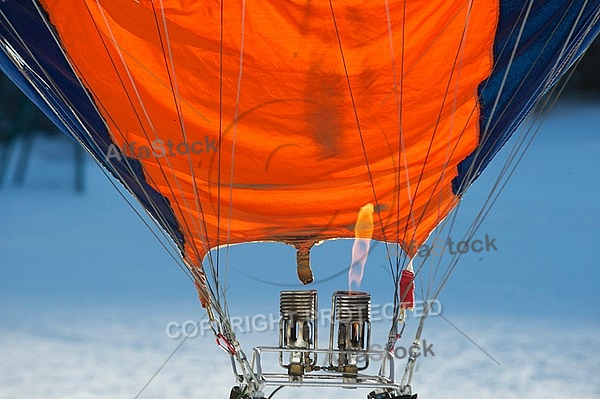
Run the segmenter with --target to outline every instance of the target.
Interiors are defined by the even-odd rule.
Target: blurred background
[[[210,333],[199,333],[186,341],[167,336],[168,323],[196,322],[203,317],[195,289],[93,161],[77,146],[56,129],[4,76],[0,76],[0,398],[101,398],[226,397],[234,382],[227,356],[218,349]],[[600,299],[597,251],[600,227],[600,41],[596,40],[573,74],[558,104],[553,108],[509,184],[475,237],[495,239],[495,250],[465,254],[440,298],[441,316],[431,317],[425,337],[433,346],[434,356],[421,360],[414,385],[423,398],[502,397],[509,398],[600,397],[600,335]],[[229,249],[229,298],[233,316],[278,315],[278,290],[296,286],[294,249],[278,244],[246,244]],[[333,241],[314,248],[312,261],[324,302],[333,290],[345,288],[352,241]],[[461,206],[465,221],[457,227],[457,242],[483,201],[507,154],[501,154],[466,195]],[[382,246],[370,255],[363,287],[374,294],[374,303],[384,306],[391,292],[383,266],[387,261]],[[242,324],[242,344],[276,344],[276,331],[261,331],[250,323]],[[363,397],[367,393],[330,391],[317,397]],[[289,389],[277,397],[314,397],[314,393]],[[388,327],[383,322],[374,326],[379,332]]]

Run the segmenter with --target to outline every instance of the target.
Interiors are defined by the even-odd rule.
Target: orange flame
[[[370,203],[360,208],[355,226],[355,239],[352,250],[352,261],[349,270],[348,279],[349,287],[349,291],[353,291],[353,287],[357,290],[359,289],[363,276],[374,228],[373,218],[374,206]]]

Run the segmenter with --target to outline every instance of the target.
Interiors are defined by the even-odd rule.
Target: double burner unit
[[[373,390],[370,397],[379,399],[404,398],[410,396],[395,396],[403,390],[394,380],[394,360],[391,352],[383,350],[371,350],[371,299],[370,294],[363,292],[338,291],[333,294],[330,313],[323,312],[319,315],[317,290],[305,290],[303,291],[281,291],[280,299],[279,346],[261,346],[254,348],[251,364],[254,374],[261,386],[313,386],[324,387],[369,388]],[[318,344],[318,325],[329,325],[329,342],[327,348],[320,348]],[[372,359],[383,359],[376,373],[368,373],[369,364]],[[241,381],[243,376],[236,373]],[[277,357],[279,365],[277,369]]]
[[[395,375],[393,351],[371,349],[371,295],[365,292],[336,291],[332,297],[330,313],[325,312],[319,313],[317,290],[298,290],[280,292],[279,346],[259,346],[254,348],[252,358],[248,365],[252,370],[242,370],[245,374],[241,374],[232,355],[232,365],[239,382],[243,383],[248,372],[256,384],[254,396],[242,394],[239,387],[234,388],[231,395],[236,398],[262,398],[262,389],[267,387],[294,386],[361,388],[371,389],[368,399],[415,399],[417,395],[411,395],[410,385],[401,386],[395,382]],[[327,348],[320,348],[318,344],[318,326],[329,324],[329,342]],[[369,372],[370,360],[382,360],[376,373]]]
[[[301,381],[306,374],[318,371],[325,371],[342,373],[343,381],[350,382],[357,382],[358,372],[368,368],[369,362],[368,349],[370,345],[371,326],[370,321],[370,294],[362,292],[339,291],[334,293],[332,300],[331,314],[333,318],[330,323],[329,344],[325,354],[326,361],[325,365],[318,365],[318,354],[324,351],[318,349],[318,318],[317,293],[315,289],[307,291],[282,291],[280,295],[280,307],[279,362],[282,367],[287,369],[291,381]]]

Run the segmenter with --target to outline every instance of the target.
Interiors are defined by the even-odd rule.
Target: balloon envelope
[[[1,2],[1,68],[61,126],[133,193],[179,246],[185,259],[196,265],[210,249],[223,244],[270,240],[308,246],[323,239],[353,237],[357,213],[367,203],[374,204],[373,239],[398,243],[409,252],[418,247],[454,207],[464,192],[515,130],[534,104],[582,53],[598,32],[599,2],[572,1],[522,1],[338,2],[310,2],[120,1],[77,1]]]

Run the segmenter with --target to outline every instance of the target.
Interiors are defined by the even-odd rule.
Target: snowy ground
[[[0,398],[134,398],[183,340],[167,337],[167,323],[199,319],[203,316],[190,283],[90,160],[87,165],[87,191],[78,195],[73,190],[69,142],[38,139],[24,186],[5,185],[0,196]],[[481,255],[468,254],[441,298],[444,317],[433,318],[423,337],[432,344],[435,355],[421,360],[414,385],[423,398],[600,398],[600,324],[597,255],[600,221],[600,105],[564,104],[552,114],[481,232],[496,236],[499,250]],[[187,340],[138,397],[143,398],[226,398],[233,381],[227,358],[208,334]],[[235,248],[230,264],[267,273],[273,280],[294,281],[293,268],[270,268],[273,261],[293,263],[293,252],[283,247],[261,245]],[[232,279],[232,297],[238,315],[275,312],[278,287],[263,286],[239,275]],[[290,398],[327,397],[331,398],[364,397],[365,392],[284,390],[275,397]],[[273,331],[240,334],[245,346],[276,343]],[[324,272],[319,265],[334,261],[322,254],[342,251],[334,243],[315,250],[315,272]],[[344,275],[319,289],[325,297],[345,279]],[[379,279],[367,273],[365,290],[376,291]],[[476,185],[470,200],[474,201],[480,194]],[[377,323],[374,330],[383,330],[383,323]]]
[[[166,338],[165,326],[171,320],[185,321],[191,318],[164,309],[152,314],[147,309],[126,308],[117,309],[98,309],[92,312],[37,312],[29,308],[21,310],[28,315],[16,317],[20,323],[0,326],[0,338],[2,353],[0,364],[0,398],[134,398],[183,340]],[[600,343],[598,324],[582,323],[572,328],[562,328],[557,320],[540,320],[515,322],[508,320],[454,318],[452,322],[476,341],[488,354],[484,353],[453,328],[440,322],[426,337],[426,341],[435,355],[422,358],[415,379],[415,385],[423,398],[537,398],[541,399],[562,397],[597,398],[600,394],[600,378],[598,374]],[[209,398],[226,398],[232,379],[227,360],[210,336],[197,336],[187,340],[141,394],[140,398]],[[345,397],[364,398],[366,392],[301,390],[290,388],[277,395],[282,398]],[[242,335],[245,344],[273,344],[275,338],[270,334]]]

